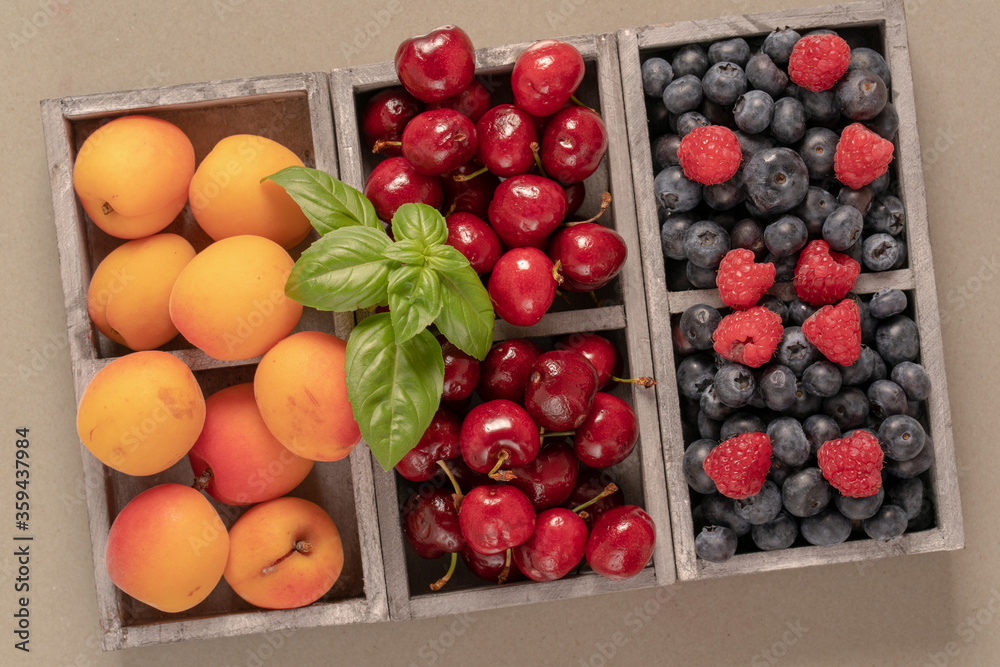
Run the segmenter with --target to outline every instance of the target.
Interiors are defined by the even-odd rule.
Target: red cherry
[[[398,473],[410,481],[418,482],[429,481],[441,470],[436,461],[452,459],[461,456],[459,441],[460,421],[450,411],[440,407],[435,414],[429,426],[415,447],[406,454],[395,467]]]
[[[583,424],[592,408],[597,390],[598,375],[593,365],[579,353],[563,350],[556,350],[541,354],[532,365],[531,373],[525,392],[525,409],[539,426],[552,431],[572,431]]]
[[[485,220],[488,216],[489,205],[500,182],[499,178],[488,172],[483,172],[467,180],[455,180],[456,176],[467,176],[479,171],[483,166],[475,159],[453,171],[445,174],[441,178],[443,193],[443,200],[442,209],[448,213],[467,212]]]
[[[567,217],[575,214],[585,201],[586,193],[584,182],[580,181],[579,182],[562,185],[567,196]]]
[[[564,183],[573,183],[583,181],[595,172],[607,150],[608,142],[606,126],[600,116],[591,109],[578,106],[571,106],[558,111],[547,123],[542,137],[540,154],[543,168],[550,177]]]
[[[594,525],[586,549],[586,557],[589,565],[599,574],[611,580],[625,580],[640,573],[652,555],[655,538],[655,527],[651,518],[639,507],[632,505],[626,505],[606,511]]]
[[[623,238],[616,231],[602,225],[590,222],[583,222],[570,224],[558,230],[551,239],[547,253],[552,261],[560,263],[560,271],[564,278],[563,288],[568,291],[586,292],[598,289],[607,284],[618,275],[627,258],[628,250]]]
[[[452,491],[445,489],[434,489],[412,495],[404,505],[401,518],[404,536],[419,556],[429,559],[437,558],[446,553],[456,553],[465,548],[466,542],[459,525],[459,516],[452,497]]]
[[[500,462],[500,468],[507,468],[527,464],[537,456],[540,445],[538,428],[525,409],[513,402],[503,399],[498,399],[475,406],[462,422],[459,437],[460,447],[463,459],[472,470],[479,472],[491,472]]]
[[[621,375],[622,361],[614,344],[608,339],[596,333],[572,333],[556,341],[554,348],[561,350],[569,350],[579,353],[591,362],[598,374],[598,389],[603,388],[610,380],[612,376]]]
[[[477,157],[493,174],[504,178],[526,173],[536,164],[532,144],[537,144],[538,138],[533,118],[525,111],[509,104],[502,104],[492,108],[477,122],[476,129],[478,138]]]
[[[434,109],[419,114],[407,124],[402,137],[402,154],[418,172],[428,175],[439,175],[456,169],[466,163],[475,153],[477,142],[475,127],[467,117],[453,109]]]
[[[624,460],[632,453],[638,440],[638,422],[633,408],[623,400],[607,393],[599,392],[595,395],[593,407],[574,435],[574,452],[581,463],[593,468],[606,468],[617,464]]]
[[[531,366],[535,359],[542,353],[542,349],[531,340],[514,338],[494,344],[481,363],[480,380],[476,391],[484,401],[503,398],[523,405],[525,388],[531,372]]]
[[[425,203],[437,209],[441,204],[442,194],[440,181],[438,177],[419,174],[404,157],[391,157],[379,163],[372,171],[365,185],[364,194],[372,203],[379,218],[386,222],[390,222],[397,209],[404,203]]]
[[[459,513],[459,525],[468,545],[474,550],[487,555],[501,553],[526,541],[534,531],[535,523],[535,513],[528,498],[520,491],[514,487],[502,485],[490,485],[473,488],[463,499]]]
[[[538,514],[534,531],[527,541],[513,549],[513,557],[519,568],[526,577],[539,582],[556,580],[566,575],[577,566],[585,553],[588,539],[588,531],[585,521],[569,509],[562,508],[552,508]]]
[[[554,265],[544,253],[533,247],[513,248],[499,258],[488,281],[487,289],[497,315],[514,326],[530,326],[540,321],[554,300],[557,284],[554,274]]]
[[[573,490],[577,480],[579,465],[571,447],[565,443],[553,443],[545,446],[531,462],[511,469],[515,477],[507,483],[525,492],[536,511],[542,510],[557,506],[565,502]]]
[[[486,222],[471,213],[461,212],[455,212],[446,218],[448,233],[447,243],[460,251],[469,261],[472,267],[477,273],[483,274],[491,272],[502,252],[500,241],[495,232]]]
[[[366,144],[370,148],[380,141],[395,142],[401,141],[404,129],[408,122],[424,110],[424,105],[399,85],[376,93],[366,104],[362,112],[360,125],[363,138]],[[388,144],[380,153],[387,156],[401,156],[401,147]]]
[[[461,28],[451,25],[444,25],[426,34],[405,39],[398,47],[394,61],[396,73],[403,86],[416,98],[428,103],[439,102],[459,94],[472,81],[475,65],[475,52],[470,38]]]
[[[482,554],[467,546],[460,554],[468,567],[476,576],[490,583],[498,583],[498,579],[507,565],[506,552],[495,554]],[[505,582],[511,582],[525,578],[511,558]]]
[[[602,493],[609,484],[615,481],[611,471],[607,469],[597,470],[581,465],[579,470],[575,487],[569,497],[561,506],[571,509],[589,501]],[[584,520],[591,527],[603,514],[612,508],[624,505],[624,494],[620,487],[613,493],[602,498],[585,509],[588,516]]]
[[[565,191],[552,180],[532,174],[521,174],[507,179],[497,188],[489,208],[489,220],[503,243],[512,248],[525,247],[544,248],[549,236],[565,218],[568,203]]]
[[[511,75],[511,84],[517,105],[534,115],[543,117],[551,115],[564,106],[575,92],[583,78],[585,69],[584,61],[578,50],[570,44],[556,40],[542,40],[529,47],[518,57]]]
[[[460,349],[450,342],[444,341],[442,345],[442,353],[445,367],[442,399],[448,401],[459,401],[470,396],[475,389],[480,377],[480,362]]]
[[[429,104],[428,109],[450,108],[458,111],[469,118],[472,123],[477,123],[492,105],[492,98],[488,88],[474,77],[469,84],[457,95],[442,101]]]

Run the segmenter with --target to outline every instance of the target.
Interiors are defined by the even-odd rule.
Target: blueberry
[[[666,108],[661,100],[651,100],[644,97],[646,112],[648,136],[655,137],[672,132],[670,125],[670,113]]]
[[[885,488],[880,486],[877,492],[870,496],[857,498],[842,496],[838,495],[835,499],[835,504],[838,510],[847,518],[853,520],[863,520],[873,517],[882,504],[885,496]]]
[[[700,410],[705,416],[714,420],[724,420],[733,412],[732,408],[720,400],[717,391],[716,386],[714,382],[706,388],[701,395],[699,401]]]
[[[803,431],[810,445],[810,454],[815,455],[818,450],[825,442],[838,439],[842,437],[842,433],[840,428],[835,421],[830,416],[822,414],[815,414],[808,417],[803,423]]]
[[[739,129],[749,134],[757,134],[767,129],[770,125],[774,108],[774,101],[768,93],[761,90],[749,90],[738,99],[733,110],[735,123]]]
[[[766,249],[763,239],[763,231],[758,223],[751,218],[745,218],[737,223],[730,233],[730,243],[733,248],[739,248],[748,249],[754,252],[756,262],[760,261],[766,253]]]
[[[786,28],[776,29],[767,35],[761,47],[762,52],[767,54],[776,63],[780,65],[787,65],[792,51],[796,42],[801,38],[800,34],[791,28],[785,27]]]
[[[688,229],[695,221],[693,216],[688,214],[666,215],[661,228],[661,245],[665,256],[672,259],[686,259],[684,247],[684,238]]]
[[[789,321],[793,326],[800,326],[812,315],[819,309],[797,298],[788,303]]]
[[[820,359],[805,369],[802,376],[802,381],[804,389],[811,394],[825,398],[833,396],[839,392],[842,384],[842,377],[840,369],[831,362]]]
[[[924,484],[920,478],[900,479],[889,478],[885,483],[886,502],[901,507],[906,514],[908,520],[914,519],[920,511],[924,496]]]
[[[919,421],[924,417],[925,411],[925,401],[915,401],[907,400],[907,409],[905,414]]]
[[[727,561],[735,555],[738,542],[737,538],[733,531],[723,526],[705,526],[695,538],[695,551],[697,556],[706,561],[719,563]]]
[[[781,411],[791,406],[795,401],[796,382],[794,374],[788,367],[778,364],[772,364],[761,373],[758,383],[759,390],[765,404],[770,410]]]
[[[697,109],[703,97],[703,89],[701,80],[693,75],[684,75],[675,79],[665,87],[662,96],[662,100],[665,107],[670,113],[679,114]]]
[[[662,58],[652,57],[643,62],[641,66],[641,73],[643,89],[646,96],[655,99],[662,98],[663,90],[673,80],[673,70],[670,64]]]
[[[803,420],[819,411],[822,405],[822,398],[811,394],[805,390],[801,380],[796,382],[795,401],[784,412],[785,415],[793,417],[800,420]]]
[[[780,488],[789,475],[796,472],[801,468],[789,466],[780,460],[772,457],[771,464],[768,474],[768,479],[772,480]]]
[[[744,181],[749,199],[758,210],[767,215],[775,215],[789,211],[797,206],[805,197],[809,188],[808,173],[804,163],[797,153],[789,148],[777,147],[757,152],[746,164],[744,171]]]
[[[891,371],[891,379],[901,387],[909,400],[916,401],[923,401],[929,397],[931,389],[931,378],[923,366],[913,362],[905,361],[896,365]]]
[[[878,75],[868,70],[858,69],[849,71],[840,79],[835,88],[836,96],[843,115],[854,121],[864,121],[874,119],[883,109],[888,100],[888,93],[885,83]]]
[[[779,363],[790,368],[796,377],[800,377],[805,369],[819,358],[819,352],[815,346],[807,340],[800,326],[784,327],[782,339],[776,350],[776,358]],[[790,320],[793,314],[790,309]]]
[[[730,249],[730,243],[728,233],[718,224],[707,220],[703,220],[694,223],[686,232],[684,243],[687,260],[702,268],[716,269],[724,256]]]
[[[893,476],[902,479],[906,479],[913,478],[929,470],[934,461],[933,448],[933,444],[930,436],[926,434],[925,439],[924,446],[916,456],[906,461],[898,461],[886,457],[884,471]]]
[[[823,512],[802,519],[800,526],[800,532],[806,541],[815,546],[830,546],[844,542],[850,536],[852,529],[851,521],[833,507],[827,507]]]
[[[682,168],[678,165],[673,165],[660,171],[654,180],[654,193],[657,203],[669,213],[681,213],[694,209],[701,200],[701,185],[686,178]]]
[[[774,520],[782,509],[782,502],[781,491],[773,481],[766,480],[758,493],[745,499],[739,499],[734,502],[735,512],[752,525],[758,525],[768,523]]]
[[[703,48],[697,45],[686,45],[677,51],[672,61],[672,67],[675,77],[681,77],[689,75],[699,78],[703,77],[708,68],[711,64]]]
[[[781,319],[783,325],[787,322],[788,314],[788,309],[786,303],[776,296],[769,294],[764,294],[758,302],[758,305],[764,307],[778,315]]]
[[[654,169],[658,171],[669,166],[679,165],[679,161],[677,153],[681,139],[677,134],[667,134],[659,137],[653,142],[652,149],[652,153]]]
[[[709,494],[716,491],[716,485],[705,472],[703,466],[704,460],[717,444],[715,440],[700,439],[691,443],[685,450],[683,458],[683,470],[685,478],[690,487],[698,493]]]
[[[738,171],[735,175],[728,180],[718,184],[704,185],[702,189],[703,201],[711,208],[718,211],[724,211],[729,210],[741,203],[745,198],[745,191],[743,187],[743,180],[742,171]]]
[[[839,136],[836,132],[824,127],[810,127],[806,131],[798,148],[798,152],[806,165],[810,178],[815,179],[834,175],[834,159]]]
[[[720,433],[720,442],[744,433],[760,433],[765,432],[766,426],[762,418],[756,414],[745,412],[736,412],[724,421]]]
[[[748,82],[753,88],[774,98],[780,97],[789,81],[787,74],[765,53],[758,53],[751,57],[745,65],[745,72]]]
[[[803,220],[810,235],[814,237],[821,235],[822,226],[829,215],[838,209],[839,205],[833,195],[825,189],[810,185],[802,202],[795,210],[795,214]]]
[[[844,388],[833,397],[823,399],[823,412],[833,418],[841,429],[845,431],[851,429],[857,428],[863,425],[869,413],[869,403],[865,392],[858,388],[849,386]]]
[[[736,512],[733,499],[723,496],[718,492],[707,495],[702,499],[701,506],[706,524],[724,526],[730,529],[739,537],[750,532],[751,525]]]
[[[686,277],[693,288],[698,289],[712,289],[716,287],[717,269],[701,267],[690,261],[686,263],[685,269]]]
[[[876,196],[886,194],[889,188],[891,179],[889,170],[887,170],[869,184]]]
[[[797,98],[801,103],[807,118],[818,123],[827,124],[834,122],[840,115],[840,108],[835,91],[831,90],[813,92],[801,88]]]
[[[697,127],[704,127],[711,124],[705,116],[695,111],[689,111],[680,115],[677,121],[677,135],[683,138]]]
[[[886,140],[892,141],[896,135],[899,127],[899,120],[898,115],[892,103],[886,103],[880,113],[874,118],[864,122],[865,126]]]
[[[905,532],[908,522],[905,511],[897,505],[883,504],[874,516],[863,521],[863,529],[868,536],[873,539],[887,541],[900,536]]]
[[[878,437],[887,457],[897,461],[905,461],[915,458],[925,446],[926,436],[924,429],[917,420],[905,414],[895,414],[889,416],[884,420],[879,428]]]
[[[916,516],[908,521],[906,532],[916,532],[928,529],[934,527],[935,523],[934,509],[933,504],[926,496],[921,502],[921,506]]]
[[[838,192],[837,199],[838,204],[842,206],[852,206],[857,209],[864,215],[867,213],[875,197],[874,191],[870,186],[866,185],[858,189],[849,188],[845,186]]]
[[[871,412],[878,420],[883,420],[892,415],[900,415],[905,414],[907,406],[906,394],[899,385],[891,380],[881,379],[873,382],[868,386],[867,393]]]
[[[891,81],[891,74],[888,66],[882,55],[872,49],[865,47],[856,47],[851,50],[851,53],[848,71],[859,70],[867,70],[874,73],[880,77],[886,86],[890,85]]]
[[[884,271],[893,268],[898,258],[900,250],[900,245],[896,238],[888,234],[881,233],[871,235],[864,239],[862,250],[862,257],[864,265],[872,271]]]
[[[722,125],[730,129],[736,130],[735,121],[731,105],[722,106],[704,97],[698,110],[714,125]]]
[[[904,229],[906,217],[904,207],[900,199],[892,195],[883,195],[876,198],[872,203],[867,214],[864,219],[866,233],[886,233],[897,237]]]
[[[906,266],[907,254],[907,245],[901,240],[898,247],[898,256],[896,261],[891,268],[893,270],[904,268]]]
[[[759,134],[755,135],[736,130],[734,133],[738,139],[741,149],[743,165],[745,164],[757,153],[774,147],[775,143],[773,139],[764,134]]]
[[[797,252],[805,245],[808,239],[808,231],[804,222],[796,216],[786,215],[769,224],[764,230],[764,242],[769,252],[774,256],[785,257]]]
[[[697,304],[686,309],[680,318],[679,324],[681,333],[694,348],[700,350],[710,350],[713,346],[712,336],[722,317],[716,308],[703,304]]]
[[[861,237],[864,224],[864,218],[858,210],[850,206],[841,206],[832,212],[825,220],[822,227],[822,237],[828,244],[831,250],[842,252],[857,243]]]
[[[888,378],[889,374],[885,362],[880,355],[872,351],[873,367],[869,380],[874,381]]]
[[[729,363],[719,368],[714,379],[715,392],[719,400],[724,404],[732,408],[740,408],[746,406],[750,401],[756,389],[756,383],[750,368],[739,363]]]
[[[682,395],[692,399],[697,399],[704,390],[712,383],[716,370],[714,362],[708,354],[696,354],[684,358],[677,367],[676,378],[679,391]]]
[[[817,467],[809,467],[789,476],[782,487],[782,497],[784,508],[791,514],[798,517],[804,517],[813,516],[823,511],[829,504],[833,498],[834,493],[832,488],[823,476],[822,471]]]
[[[803,138],[806,130],[806,115],[803,105],[795,98],[786,97],[779,99],[775,102],[771,123],[771,134],[780,144],[792,144]]]
[[[904,361],[914,361],[919,353],[919,336],[917,327],[914,321],[905,315],[897,315],[881,321],[876,333],[876,349],[888,366],[894,366]]]
[[[861,336],[862,344],[870,346],[874,345],[878,322],[872,315],[869,307],[867,303],[852,293],[848,293],[848,298],[850,298],[859,306]]]
[[[709,46],[707,53],[709,62],[713,64],[726,61],[735,63],[743,67],[750,58],[750,48],[746,40],[737,37],[732,39],[716,41]]]
[[[798,252],[783,257],[778,257],[769,253],[764,257],[765,262],[773,264],[775,268],[775,282],[789,282],[793,280],[799,256]]]
[[[869,308],[873,317],[880,319],[885,319],[901,313],[907,308],[907,298],[905,293],[898,289],[891,288],[882,290],[873,295],[869,303]]]
[[[719,440],[721,432],[722,422],[710,418],[700,411],[696,418],[699,437],[704,439]]]
[[[794,543],[798,534],[798,521],[782,510],[770,523],[753,526],[751,534],[754,544],[763,551],[773,551],[788,548]]]
[[[799,421],[790,417],[780,417],[769,422],[766,432],[772,443],[773,453],[775,457],[789,466],[796,467],[805,464],[810,455],[810,444]]]
[[[745,73],[741,66],[733,62],[721,61],[712,65],[702,79],[702,89],[705,97],[721,105],[732,106],[736,101],[747,89],[747,81]]]

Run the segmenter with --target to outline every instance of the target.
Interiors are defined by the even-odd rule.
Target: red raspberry
[[[825,305],[803,322],[802,330],[806,338],[832,362],[848,367],[860,357],[861,347],[860,308],[852,299],[845,299],[836,305]]]
[[[738,310],[744,310],[755,305],[758,301],[774,283],[776,272],[773,263],[754,263],[754,252],[747,249],[737,248],[729,251],[720,262],[716,281],[720,295],[725,305]]]
[[[712,125],[696,127],[681,140],[677,154],[685,175],[689,179],[705,185],[717,184],[728,180],[734,176],[738,169],[741,161],[741,150],[739,142],[734,132],[724,126]]]
[[[780,316],[762,305],[742,311],[737,311],[725,316],[718,325],[713,335],[715,351],[728,360],[756,368],[767,362],[773,354],[783,335],[783,329]]]
[[[792,82],[812,92],[830,90],[848,70],[851,54],[850,48],[845,40],[836,35],[823,34],[802,37],[794,46],[788,64],[788,73]]]
[[[770,439],[764,432],[744,433],[724,441],[714,448],[704,460],[703,467],[704,471],[715,483],[718,491],[724,496],[735,499],[742,499],[758,494],[767,476],[771,463],[772,447]]]
[[[844,496],[857,498],[871,496],[878,492],[882,482],[883,452],[876,436],[867,431],[859,430],[849,437],[825,442],[817,452],[818,464],[825,478]]]
[[[849,291],[854,287],[855,281],[860,272],[860,263],[846,255],[830,251],[828,243],[822,240],[813,240],[802,250],[794,274],[793,282],[798,298],[814,307],[834,303],[844,298]]]
[[[854,123],[844,128],[837,146],[834,159],[834,168],[837,179],[849,188],[858,189],[870,183],[885,173],[892,159],[894,148],[893,144],[860,123]]]

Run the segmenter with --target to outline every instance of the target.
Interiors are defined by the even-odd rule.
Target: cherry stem
[[[471,180],[476,177],[488,171],[488,168],[485,166],[475,171],[467,174],[456,174],[451,178],[456,182],[463,182]]]
[[[269,566],[263,568],[261,572],[265,575],[272,574],[280,563],[281,563],[295,553],[308,553],[312,547],[309,541],[301,540],[293,543],[292,549],[284,555],[280,557]]]
[[[609,483],[601,493],[588,501],[576,507],[571,511],[578,513],[602,499],[612,494],[618,490],[616,483]]]
[[[464,497],[459,484],[447,464],[444,460],[437,460],[436,463],[445,473],[451,482],[455,491],[454,497],[452,498],[457,512]]]
[[[585,220],[566,223],[564,226],[569,227],[586,223],[592,223],[597,221],[609,207],[612,202],[612,198],[611,193],[606,191],[601,196],[601,205],[599,210],[592,218]]]
[[[541,429],[539,435],[541,439],[548,437],[558,437],[573,436],[575,433],[575,431],[546,432],[542,429]]]
[[[589,294],[595,303],[597,307],[602,307],[604,299],[599,298],[595,290],[590,290]]]
[[[374,153],[379,153],[383,149],[387,147],[398,146],[402,146],[402,141],[377,140],[373,146],[372,151]]]
[[[453,213],[454,213],[457,207],[457,201],[453,201],[450,207],[447,212],[443,214],[446,219],[449,216]]]
[[[508,548],[506,551],[505,564],[498,577],[498,584],[501,585],[505,583],[509,575],[512,555],[512,548]]]
[[[564,282],[564,278],[560,272],[562,265],[561,260],[557,260],[553,266],[552,273],[554,279],[559,286]]]
[[[213,476],[212,471],[210,467],[206,467],[199,477],[197,477],[191,487],[197,491],[201,491],[207,488]]]
[[[445,575],[435,582],[430,585],[430,589],[433,591],[438,591],[449,581],[456,568],[458,553],[452,551],[450,565]]]
[[[532,152],[535,162],[540,172],[542,177],[548,178],[548,176],[542,165],[540,154],[540,147],[538,142],[532,142],[528,145]]]
[[[108,215],[115,211],[114,210],[110,203],[105,201],[102,205],[101,210],[104,215]]]
[[[506,460],[510,458],[510,455],[508,451],[504,449],[499,453],[498,460],[492,470],[488,473],[488,477],[497,481],[510,481],[516,478],[516,475],[509,471],[501,471],[500,469]]]
[[[659,383],[652,378],[653,377],[643,376],[637,378],[623,379],[613,376],[609,379],[619,383],[626,383],[637,384],[647,388],[651,388]]]
[[[591,107],[585,104],[581,101],[574,95],[570,96],[570,101],[577,105],[581,107],[586,108],[599,115],[601,114]]]

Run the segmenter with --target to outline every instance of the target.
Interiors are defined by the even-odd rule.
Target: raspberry
[[[776,271],[772,263],[754,263],[754,253],[749,249],[738,248],[729,251],[720,262],[716,280],[720,295],[725,305],[738,310],[744,310],[755,305],[758,301],[774,283]]]
[[[802,37],[794,46],[788,63],[788,73],[792,82],[812,92],[830,90],[848,70],[851,54],[850,48],[845,40],[836,35],[823,34]]]
[[[742,311],[737,311],[724,317],[713,334],[714,346],[715,351],[728,360],[756,368],[767,362],[773,354],[783,335],[783,329],[780,316],[762,305]]]
[[[844,298],[853,287],[860,270],[860,264],[849,256],[830,251],[828,243],[822,240],[813,240],[801,252],[794,273],[793,283],[799,299],[813,306],[819,306],[834,303]]]
[[[837,179],[849,188],[858,189],[870,183],[885,173],[892,159],[894,148],[893,144],[860,123],[854,123],[844,128],[837,146],[834,158],[834,169]]]
[[[772,447],[770,439],[764,432],[747,432],[724,441],[714,448],[704,460],[703,467],[705,472],[714,482],[718,491],[724,496],[735,499],[743,499],[757,494],[762,488],[771,464]]]
[[[802,330],[808,340],[832,362],[845,366],[850,366],[860,357],[861,347],[860,308],[852,299],[845,299],[836,305],[828,305],[821,308],[806,320],[802,325]]]
[[[705,185],[717,184],[728,180],[734,176],[739,167],[742,155],[739,142],[734,132],[723,126],[712,125],[695,127],[682,139],[677,153],[680,164],[687,178]]]
[[[877,437],[868,431],[858,430],[848,437],[825,442],[817,452],[818,464],[824,476],[843,496],[855,498],[867,497],[877,493],[882,483],[881,472],[883,465],[883,453]]]

